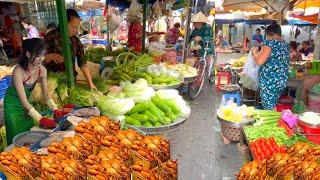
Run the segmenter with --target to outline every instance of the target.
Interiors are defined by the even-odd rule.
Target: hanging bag
[[[244,67],[243,74],[241,77],[239,82],[246,88],[252,90],[257,91],[258,89],[258,74],[260,66],[256,64],[256,63],[252,54],[252,51],[250,51],[248,56],[248,60]]]

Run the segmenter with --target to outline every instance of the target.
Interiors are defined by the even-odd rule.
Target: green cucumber
[[[150,120],[153,124],[154,123],[158,122],[158,120],[157,116],[153,115],[149,110],[145,111],[144,110],[143,114],[147,115],[149,119],[149,122]]]
[[[171,109],[173,113],[177,115],[180,114],[181,110],[176,104],[175,102],[171,101],[165,101],[165,102]]]
[[[156,122],[154,125],[156,127],[161,126],[163,125],[159,122]]]
[[[167,117],[165,117],[164,120],[164,124],[168,125],[171,124],[171,119]]]
[[[141,126],[141,122],[135,119],[128,116],[125,116],[125,120],[126,124],[137,126]]]
[[[141,114],[140,114],[134,113],[136,114],[131,114],[128,116],[139,121],[143,123],[144,122],[148,121],[148,119],[149,119],[147,115]]]
[[[159,108],[166,113],[172,113],[172,111],[170,107],[163,101],[165,100],[161,100],[158,96],[157,98],[156,96],[152,98],[151,101]]]
[[[134,106],[134,107],[128,114],[140,113],[141,112],[148,110],[150,106],[150,102],[146,101],[146,102],[139,103]]]
[[[151,123],[148,121],[147,121],[143,123],[142,126],[147,127],[153,127],[152,123]]]

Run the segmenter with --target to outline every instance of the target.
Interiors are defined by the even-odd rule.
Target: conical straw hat
[[[198,13],[192,17],[191,21],[192,23],[196,22],[200,22],[207,23],[208,21],[206,16],[201,12]]]

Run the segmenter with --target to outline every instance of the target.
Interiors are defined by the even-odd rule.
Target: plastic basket
[[[26,143],[30,143],[29,148],[32,151],[37,151],[35,150],[39,149],[39,145],[42,140],[47,138],[49,137],[49,133],[48,132],[36,131],[26,131],[28,132],[21,133],[17,135],[13,138],[13,144],[18,147],[25,146]]]

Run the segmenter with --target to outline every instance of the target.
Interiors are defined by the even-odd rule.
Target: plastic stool
[[[224,102],[228,102],[232,97],[232,99],[236,100],[237,105],[240,106],[241,104],[241,97],[239,93],[229,93],[231,94],[228,93],[226,94],[224,94],[222,98],[223,99],[226,101]]]
[[[222,77],[227,77],[227,84],[230,84],[231,82],[231,73],[229,72],[217,72],[217,79],[218,77],[217,81],[218,79],[216,87],[219,91],[220,90],[221,80]]]

